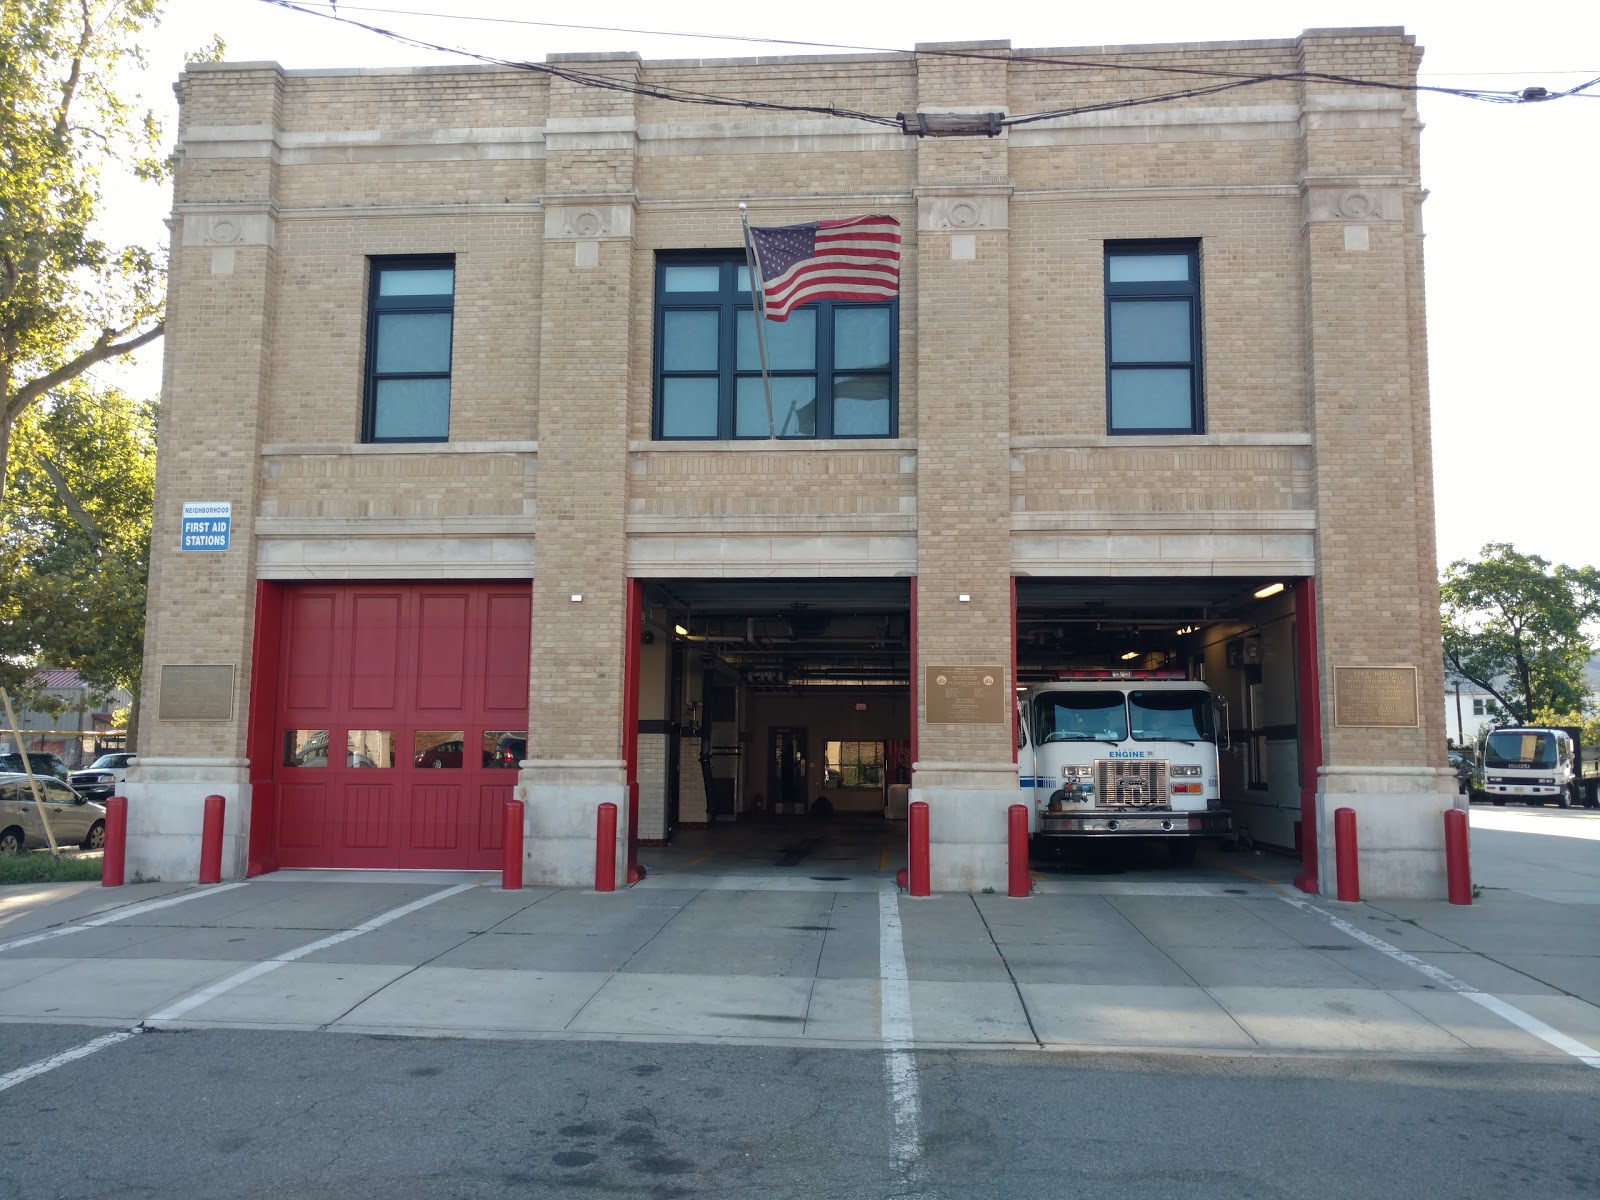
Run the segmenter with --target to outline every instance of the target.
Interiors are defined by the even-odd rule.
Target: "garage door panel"
[[[463,843],[461,826],[468,815],[462,802],[462,788],[458,786],[414,785],[410,788],[408,831],[410,848],[432,850],[454,849]]]
[[[306,714],[329,712],[333,700],[332,677],[335,649],[335,621],[336,597],[330,593],[293,594],[285,608],[285,621],[292,636],[286,638],[285,660],[284,702],[287,709]]]
[[[386,594],[356,595],[353,600],[350,639],[350,666],[348,708],[350,714],[390,715],[398,712],[404,703],[402,648],[402,620],[404,597],[398,592]]]
[[[516,799],[514,782],[479,785],[477,793],[478,823],[477,849],[484,852],[497,853],[503,846],[504,803]]]
[[[467,681],[463,667],[470,661],[468,651],[468,597],[463,594],[423,594],[418,600],[417,655],[415,706],[420,710],[460,712],[465,706]]]
[[[527,713],[529,702],[529,672],[531,596],[525,594],[490,594],[486,599],[485,639],[483,646],[484,712],[485,716]]]
[[[280,850],[317,849],[323,847],[327,826],[327,785],[320,783],[279,783],[276,788],[279,819],[277,835]]]
[[[381,849],[391,846],[397,790],[394,786],[385,784],[345,784],[341,789],[341,842],[344,847],[360,849]]]

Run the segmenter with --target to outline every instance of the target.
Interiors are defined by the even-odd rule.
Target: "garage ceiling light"
[[[1140,653],[1137,651],[1130,651],[1121,655],[1121,660],[1126,661],[1138,658]]]
[[[687,637],[689,632],[682,624],[675,624],[674,629],[676,635],[683,637]]]
[[[1276,594],[1284,590],[1285,585],[1281,582],[1275,582],[1259,589],[1254,592],[1255,598],[1266,598]]]

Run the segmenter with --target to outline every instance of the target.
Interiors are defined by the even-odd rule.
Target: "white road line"
[[[1335,915],[1295,897],[1280,894],[1284,902],[1322,917],[1346,934],[1399,962],[1411,967],[1434,981],[1495,1013],[1533,1036],[1595,1068],[1600,1068],[1600,1051],[1559,1031],[1535,1017],[1491,994],[1485,993],[1443,970],[1370,934]]]
[[[293,961],[376,929],[429,905],[472,889],[477,884],[460,884],[380,914],[354,927],[316,940],[246,968],[173,1003],[140,1024],[174,1020],[211,999]],[[21,1083],[131,1038],[139,1031],[137,1027],[104,1035],[84,1044],[0,1076],[0,1091],[4,1091]],[[156,903],[155,908],[178,901],[170,900]],[[132,915],[130,910],[118,912],[118,916]],[[213,893],[221,888],[213,886],[208,894]],[[243,883],[221,886],[238,887]],[[149,911],[149,906],[143,906],[141,911]]]
[[[880,888],[880,1033],[886,1052],[886,1067],[891,1115],[893,1123],[891,1150],[899,1177],[910,1186],[921,1159],[919,1123],[920,1107],[918,1078],[913,1051],[913,1023],[898,904],[898,886],[891,880],[884,880]]]
[[[175,1020],[197,1007],[239,986],[308,955],[333,946],[380,927],[429,905],[470,890],[478,885],[465,882],[380,914],[358,925],[287,951],[237,972],[169,1005],[146,1019],[146,1024]]]
[[[173,897],[132,904],[99,916],[0,944],[0,953],[54,939],[193,900],[246,886],[244,881],[218,885],[210,885]]]
[[[0,1093],[65,1064],[88,1056],[110,1046],[129,1039],[136,1035],[131,1031],[123,1030],[104,1035],[84,1044],[0,1076]]]

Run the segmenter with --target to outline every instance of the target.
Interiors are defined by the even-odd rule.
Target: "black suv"
[[[35,775],[56,778],[64,782],[69,781],[70,773],[68,766],[58,755],[50,752],[28,752],[29,767]],[[0,772],[24,773],[25,769],[19,752],[0,754]]]

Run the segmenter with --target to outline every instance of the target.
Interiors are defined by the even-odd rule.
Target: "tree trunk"
[[[0,508],[3,508],[5,498],[9,443],[12,431],[13,421],[0,416]]]

